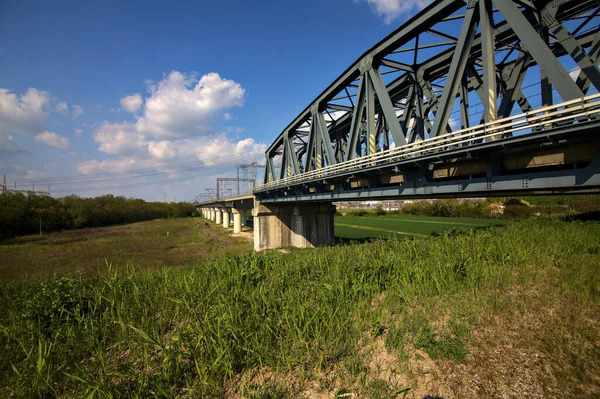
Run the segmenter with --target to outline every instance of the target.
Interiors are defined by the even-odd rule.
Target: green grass
[[[198,263],[192,266],[143,272],[131,267],[123,273],[112,272],[91,279],[69,274],[31,282],[16,282],[0,286],[0,397],[230,397],[243,391],[242,397],[267,398],[296,397],[316,391],[356,393],[357,397],[401,397],[409,391],[420,397],[437,394],[431,383],[420,383],[423,371],[412,366],[426,358],[467,381],[464,385],[450,381],[459,396],[518,396],[498,368],[509,367],[517,375],[531,376],[526,387],[549,387],[564,397],[588,397],[597,392],[600,372],[600,292],[598,246],[600,234],[599,224],[529,221],[503,227],[408,240],[380,240],[369,243],[281,253],[253,254]],[[387,349],[395,361],[388,364],[373,362],[373,355]],[[405,373],[408,386],[383,373],[388,365],[396,374]],[[522,353],[528,353],[528,362],[514,360]],[[476,374],[479,383],[467,383]],[[461,362],[462,369],[448,367]]]
[[[246,240],[231,238],[225,230],[211,222],[206,222],[198,218],[180,218],[178,219],[162,219],[125,225],[58,232],[41,235],[31,235],[0,241],[0,281],[21,280],[29,280],[50,276],[57,273],[77,272],[87,276],[94,276],[107,270],[107,263],[122,268],[131,263],[141,270],[153,270],[162,268],[194,264],[207,260],[251,251],[252,245]]]
[[[335,237],[344,240],[362,240],[370,238],[400,238],[424,236],[428,236],[432,234],[454,229],[471,229],[489,226],[507,225],[511,221],[496,219],[465,218],[435,217],[400,215],[385,215],[376,217],[336,217],[335,222]]]

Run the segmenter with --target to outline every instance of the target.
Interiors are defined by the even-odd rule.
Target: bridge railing
[[[328,166],[323,168],[281,179],[257,186],[254,192],[259,192],[282,187],[291,186],[335,176],[342,173],[357,171],[364,168],[394,163],[409,159],[460,148],[472,146],[487,141],[501,140],[505,138],[524,135],[542,130],[546,131],[562,125],[567,122],[574,123],[583,123],[590,120],[593,115],[600,113],[600,93],[545,107],[536,110],[500,119],[487,123],[449,133],[384,151]]]

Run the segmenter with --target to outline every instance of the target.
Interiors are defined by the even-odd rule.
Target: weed
[[[522,294],[535,290],[543,277],[549,282],[542,293],[563,297],[563,304],[573,310],[568,330],[536,329],[535,346],[546,339],[545,351],[562,360],[560,353],[574,353],[566,363],[544,364],[554,371],[564,367],[572,378],[560,379],[567,396],[589,396],[590,391],[578,391],[580,384],[594,384],[599,373],[597,348],[600,337],[596,325],[600,286],[597,255],[588,251],[600,242],[600,226],[593,223],[570,223],[554,221],[526,221],[495,229],[476,230],[466,234],[421,237],[410,240],[376,240],[370,243],[282,253],[249,254],[232,258],[208,260],[177,268],[146,271],[139,267],[117,267],[110,263],[104,273],[93,278],[70,274],[29,282],[11,282],[0,286],[0,397],[151,397],[222,397],[241,373],[267,368],[275,375],[311,376],[328,374],[327,389],[336,390],[333,376],[348,375],[347,393],[360,392],[369,397],[403,397],[392,382],[371,374],[368,357],[361,355],[377,336],[398,359],[411,363],[408,355],[420,347],[432,358],[468,363],[472,332],[485,317],[508,312],[508,303],[515,313],[526,311],[531,304],[525,295],[508,295],[517,287],[526,287]],[[275,385],[253,388],[253,398],[297,397],[301,394],[287,386]],[[575,346],[565,336],[576,337],[580,345]],[[555,259],[560,259],[560,268],[553,267]]]

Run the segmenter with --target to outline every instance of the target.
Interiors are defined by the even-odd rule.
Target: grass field
[[[168,398],[315,398],[534,397],[600,397],[600,223],[524,221],[493,229],[469,229],[407,240],[384,240],[283,253],[278,251],[201,261],[193,257],[212,257],[228,244],[221,227],[197,225],[195,220],[163,221],[144,226],[156,235],[138,255],[143,262],[169,251],[165,246],[153,252],[166,236],[165,223],[186,226],[199,242],[212,242],[177,258],[188,266],[143,272],[134,267],[86,276],[74,274],[0,284],[0,397],[93,398],[157,397]],[[25,237],[23,242],[35,256],[37,267],[44,267],[41,253],[60,252],[49,236],[50,252],[39,250]],[[121,226],[121,237],[112,236],[113,243],[129,239],[143,234],[139,225]],[[169,245],[190,249],[195,241],[180,236]],[[98,257],[105,253],[107,236],[97,235]],[[18,249],[19,241],[8,243],[1,256]],[[122,251],[135,255],[136,249],[125,246]],[[123,255],[119,262],[134,260],[130,255]],[[88,250],[93,253],[93,238],[89,237]]]
[[[180,219],[163,219],[118,226],[75,230],[51,233],[40,236],[34,235],[0,241],[0,281],[21,280],[29,280],[52,275],[56,273],[78,272],[86,276],[94,276],[107,271],[107,264],[124,269],[127,264],[134,265],[141,270],[153,270],[167,267],[197,264],[205,260],[231,256],[250,251],[253,246],[246,240],[228,237],[230,233],[212,223],[206,223],[200,219],[182,218]]]
[[[362,240],[370,238],[397,238],[408,237],[429,236],[433,233],[439,233],[446,230],[468,228],[479,228],[488,226],[503,225],[507,224],[511,221],[498,219],[457,218],[416,216],[402,215],[387,215],[383,216],[351,217],[347,216],[335,218],[335,237],[344,240]]]

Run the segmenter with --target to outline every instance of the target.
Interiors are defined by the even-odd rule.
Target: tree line
[[[186,217],[191,216],[195,208],[192,204],[183,202],[175,203],[149,202],[139,199],[108,195],[91,198],[81,198],[75,195],[58,198],[54,198],[46,195],[26,194],[15,192],[1,192],[0,197],[0,239],[39,232],[41,219],[43,231],[51,231],[77,229],[89,227],[97,227],[136,222],[162,218]]]

